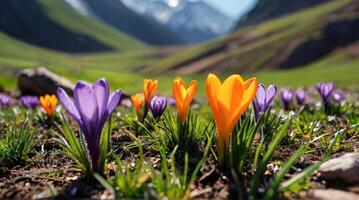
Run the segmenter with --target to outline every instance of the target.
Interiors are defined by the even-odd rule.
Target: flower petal
[[[195,95],[198,89],[198,86],[196,81],[194,79],[190,84],[190,85],[186,90],[186,95],[184,101],[184,106],[188,108],[193,99],[193,98]]]
[[[78,82],[75,87],[74,92],[74,103],[81,117],[84,128],[85,128],[84,133],[87,134],[93,133],[97,131],[99,119],[98,118],[98,107],[97,98],[94,90],[90,86],[83,82]],[[90,140],[98,137],[94,135],[87,135],[87,139]]]
[[[256,101],[261,108],[263,107],[266,101],[266,93],[265,88],[263,84],[259,84],[257,89],[256,98],[255,96],[256,100]]]
[[[183,80],[178,77],[174,80],[173,85],[173,95],[175,99],[178,110],[182,110],[183,104],[184,104],[184,100],[186,96],[186,91]]]
[[[229,109],[236,106],[236,105],[240,106],[238,102],[240,102],[243,96],[243,80],[241,76],[239,75],[232,75],[226,79],[223,83],[220,91],[221,95],[220,95],[218,100],[221,101],[224,106],[228,109]],[[233,91],[236,90],[235,92]]]
[[[277,93],[277,89],[276,85],[270,85],[267,90],[266,95],[266,97],[265,101],[266,107],[268,107],[274,99],[275,98]]]
[[[81,118],[79,113],[73,102],[71,100],[67,93],[61,88],[58,88],[57,90],[57,94],[60,102],[64,108],[75,121],[81,126],[82,124]]]
[[[98,117],[99,119],[106,118],[108,114],[107,112],[107,108],[109,96],[109,87],[107,82],[105,79],[101,79],[97,81],[96,81],[92,87],[94,92],[95,92],[97,104],[98,106]]]
[[[117,90],[115,91],[110,95],[108,103],[107,108],[108,113],[111,114],[117,106],[120,101],[122,93],[122,91],[121,90]]]
[[[213,113],[214,119],[216,123],[217,132],[222,133],[222,121],[221,114],[219,111],[218,101],[217,101],[219,93],[220,93],[221,83],[217,76],[213,74],[209,74],[207,77],[206,82],[206,91],[209,103],[210,106]]]

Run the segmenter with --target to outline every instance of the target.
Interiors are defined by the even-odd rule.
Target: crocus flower
[[[198,88],[197,82],[193,79],[192,81],[188,87],[186,85],[183,80],[179,77],[174,78],[173,87],[173,95],[175,99],[178,112],[181,119],[182,123],[185,123],[186,120],[189,107]]]
[[[40,104],[39,99],[38,97],[34,96],[21,96],[20,99],[21,104],[25,107],[31,109],[32,109],[39,105]]]
[[[322,99],[324,106],[324,110],[327,111],[329,107],[329,99],[331,96],[334,90],[334,83],[330,82],[326,83],[321,82],[316,85],[316,88]]]
[[[78,124],[84,134],[88,149],[92,162],[92,167],[97,169],[99,164],[100,152],[100,141],[103,128],[107,119],[117,106],[121,97],[121,91],[117,90],[110,95],[109,87],[107,81],[104,79],[100,79],[93,84],[92,86],[80,81],[75,85],[74,92],[74,101],[73,103],[67,93],[62,88],[58,88],[57,94],[62,105],[69,114]]]
[[[132,96],[131,97],[132,104],[135,109],[136,113],[138,119],[141,120],[141,116],[142,116],[141,112],[144,101],[144,98],[142,94],[138,93]]]
[[[276,85],[270,85],[266,90],[264,85],[263,84],[259,84],[257,89],[256,96],[253,102],[254,114],[257,121],[260,116],[260,115],[266,112],[271,105],[277,93],[277,89]]]
[[[206,81],[206,91],[208,98],[209,103],[213,113],[217,131],[218,137],[218,142],[217,147],[219,151],[219,155],[220,163],[224,164],[223,163],[223,158],[225,149],[229,144],[230,137],[234,128],[240,117],[244,112],[253,100],[256,95],[258,84],[256,78],[252,78],[246,81],[244,81],[240,75],[233,75],[227,78],[222,84],[216,75],[212,74],[209,74]]]
[[[173,97],[168,97],[167,100],[167,104],[171,106],[175,106],[176,105],[176,101],[175,100]]]
[[[166,97],[160,96],[154,96],[151,101],[150,104],[150,108],[153,115],[156,119],[160,118],[164,111],[165,111],[167,103]]]
[[[13,100],[10,96],[6,95],[0,95],[0,106],[6,108],[4,107],[9,107],[9,106],[13,101]]]
[[[333,92],[332,97],[334,101],[338,103],[342,103],[346,98],[346,93],[342,91],[338,90],[337,90]]]
[[[54,95],[49,96],[51,95],[45,94],[47,95],[41,96],[40,97],[40,103],[42,107],[45,111],[48,117],[52,117],[57,105],[58,100],[56,96]]]
[[[327,101],[332,94],[334,90],[334,83],[330,82],[326,83],[321,83],[323,82],[316,84],[316,88],[322,98],[324,102],[328,102]]]
[[[150,102],[152,98],[155,94],[158,87],[158,82],[157,80],[153,81],[149,79],[145,79],[144,82],[144,87],[143,85],[145,100],[147,108],[148,107]]]
[[[282,100],[284,107],[285,110],[289,110],[289,106],[293,98],[293,92],[288,88],[282,88],[280,91],[281,100]]]
[[[302,104],[303,106],[306,100],[306,91],[303,90],[303,89],[300,89],[296,90],[295,94],[298,105],[302,106]]]

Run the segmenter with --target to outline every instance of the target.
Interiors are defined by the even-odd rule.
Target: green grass
[[[124,51],[118,51],[110,53],[101,53],[86,55],[72,55],[34,46],[20,41],[0,32],[0,68],[1,72],[0,79],[0,85],[8,89],[16,89],[16,72],[21,69],[31,67],[46,66],[51,70],[70,79],[74,82],[81,80],[94,81],[101,77],[107,78],[111,85],[111,89],[122,88],[129,92],[140,92],[142,88],[143,79],[147,78],[158,79],[160,83],[158,91],[162,94],[172,94],[172,81],[179,74],[173,73],[150,75],[156,68],[149,67],[140,72],[140,67],[148,65],[160,67],[165,63],[177,63],[189,56],[194,55],[198,55],[206,48],[213,48],[219,45],[226,40],[231,40],[241,37],[239,33],[247,32],[250,29],[246,29],[236,33],[229,37],[219,39],[213,42],[206,44],[187,48],[182,52],[164,59],[156,58],[150,55],[158,49],[154,48],[143,48]],[[247,78],[256,76],[260,82],[267,84],[276,84],[280,86],[289,86],[294,87],[309,86],[320,81],[334,81],[338,86],[358,90],[359,88],[359,71],[357,66],[359,65],[359,58],[348,54],[344,49],[333,53],[318,61],[307,66],[288,70],[264,70],[251,74],[242,74]],[[71,20],[75,16],[67,11],[63,13],[52,10],[59,2],[51,0],[47,1],[43,0],[39,0],[52,17],[56,17],[59,23],[66,23]],[[263,32],[269,31],[270,23],[273,29],[277,29],[288,26],[288,22],[293,22],[296,18],[290,16],[283,19],[273,20],[272,22],[259,25],[257,29]],[[206,74],[188,74],[182,76],[188,84],[193,79],[197,80],[199,84],[198,96],[205,96],[205,90],[204,86]],[[334,1],[329,4],[316,8],[317,15],[311,15],[310,19],[321,16],[350,1],[347,0],[343,1]],[[250,46],[260,46],[278,40],[281,36],[282,33],[254,43]],[[83,34],[95,29],[98,24],[82,19],[85,23],[89,23],[87,28],[79,27]],[[266,54],[255,54],[257,63],[263,62],[263,59],[267,59]],[[68,27],[76,32],[76,23],[68,23]],[[223,80],[229,73],[218,74]],[[295,26],[282,34],[285,34],[298,28]],[[108,42],[116,36],[106,36]],[[66,10],[63,5],[59,5],[60,10]],[[236,63],[240,67],[247,66],[241,63]],[[93,31],[95,35],[102,33],[100,29],[100,32]],[[248,46],[239,51],[243,50],[252,48]],[[237,54],[237,52],[228,52],[231,54]],[[296,14],[297,18],[301,16],[300,14]],[[305,20],[308,20],[308,13],[306,16]],[[228,60],[229,64],[234,60]],[[237,70],[233,69],[230,71],[234,72]],[[267,51],[272,54],[274,51]]]
[[[351,60],[349,56],[342,52],[338,52],[308,66],[296,69],[289,70],[285,70],[273,71],[262,72],[255,74],[258,79],[267,84],[271,83],[275,83],[282,86],[290,86],[294,87],[309,86],[313,85],[315,82],[324,81],[332,81],[336,83],[339,87],[358,90],[359,88],[359,72],[358,68],[359,64],[359,58]]]
[[[2,73],[0,76],[0,86],[10,89],[16,88],[16,72],[24,68],[29,68],[41,66],[46,66],[51,70],[59,74],[67,77],[74,81],[81,79],[92,81],[100,77],[106,77],[118,87],[123,87],[127,85],[134,89],[134,83],[138,81],[137,77],[141,79],[145,77],[132,72],[131,67],[145,62],[150,62],[152,59],[146,59],[146,55],[151,50],[145,49],[137,52],[112,53],[91,55],[86,56],[78,55],[71,55],[50,50],[34,46],[20,41],[8,36],[0,31],[0,41],[1,45],[0,52],[0,68]],[[136,85],[140,85],[142,80]]]
[[[303,67],[286,70],[280,70],[264,71],[252,74],[243,74],[244,78],[256,77],[261,82],[267,85],[270,84],[276,84],[281,87],[285,87],[287,86],[295,88],[302,87],[309,87],[320,81],[333,81],[338,87],[353,90],[359,90],[359,72],[358,68],[359,64],[359,58],[353,58],[344,51],[338,51],[310,65]],[[199,88],[198,92],[200,96],[205,96],[205,81],[206,75],[184,75],[186,82],[188,82],[192,79],[196,79],[199,84]],[[153,77],[159,78],[160,83],[159,90],[167,93],[172,91],[170,85],[174,75],[170,74],[165,76]],[[219,74],[222,80],[230,74]]]
[[[350,89],[359,90],[359,72],[358,67],[359,63],[359,59],[351,60],[349,55],[342,51],[339,51],[328,56],[319,61],[308,66],[289,70],[283,70],[265,71],[252,74],[242,74],[246,79],[255,76],[261,82],[268,84],[277,84],[278,86],[303,87],[309,87],[320,81],[333,81],[340,87]],[[159,87],[158,91],[163,94],[172,94],[172,81],[177,76],[176,74],[156,75],[146,75],[129,71],[125,72],[118,70],[109,71],[92,69],[93,70],[83,70],[81,69],[76,72],[72,71],[63,70],[63,75],[69,77],[73,80],[82,79],[94,81],[99,77],[106,77],[112,85],[112,88],[122,88],[130,92],[141,92],[143,81],[144,78],[159,79]],[[205,95],[205,84],[206,74],[196,74],[192,75],[186,75],[182,76],[187,84],[194,79],[198,81],[199,85],[198,95],[204,97]],[[218,74],[223,80],[228,74]]]
[[[136,72],[133,67],[139,65],[143,62],[154,62],[145,59],[148,52],[137,52],[102,54],[80,57],[61,54],[28,45],[21,42],[14,41],[10,38],[0,34],[0,41],[7,46],[5,52],[3,47],[0,50],[0,67],[3,73],[1,74],[0,85],[8,89],[12,89],[16,88],[16,84],[15,71],[27,67],[34,67],[42,65],[48,66],[51,70],[70,79],[74,82],[77,80],[83,80],[94,81],[101,77],[107,78],[111,85],[111,89],[120,88],[130,92],[140,92],[142,88],[143,79],[147,78],[158,79],[160,83],[158,91],[163,94],[171,94],[173,80],[178,74],[154,75],[148,75]],[[357,67],[359,64],[359,58],[353,58],[344,51],[338,51],[309,66],[287,70],[262,71],[254,74],[242,74],[246,78],[256,76],[260,82],[267,84],[276,84],[280,86],[290,86],[295,87],[310,86],[320,81],[334,81],[338,86],[358,90],[359,82],[359,71]],[[187,84],[194,78],[199,82],[199,96],[205,96],[205,90],[204,86],[205,82],[206,74],[195,74],[182,76]],[[46,57],[47,62],[39,60],[39,55]],[[223,79],[229,74],[218,74]]]

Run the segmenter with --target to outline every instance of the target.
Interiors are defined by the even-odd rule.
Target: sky
[[[242,15],[251,8],[252,8],[256,1],[257,0],[202,0],[208,3],[227,14],[229,16],[237,18]]]
[[[251,8],[252,8],[257,0],[201,0],[206,2],[229,16],[234,18],[238,18],[247,12]],[[165,0],[170,6],[175,7],[178,5],[181,0]],[[200,1],[198,0],[189,0],[192,1]]]

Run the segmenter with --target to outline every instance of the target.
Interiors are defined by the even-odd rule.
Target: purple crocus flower
[[[316,85],[316,88],[322,99],[324,106],[324,111],[327,111],[329,108],[329,99],[331,96],[334,90],[334,83],[330,82],[326,83],[321,82]]]
[[[108,83],[105,79],[100,79],[91,86],[81,81],[77,83],[74,89],[74,102],[72,102],[69,96],[62,88],[58,88],[57,93],[59,99],[62,105],[68,113],[78,124],[84,134],[91,159],[93,168],[98,167],[100,154],[100,140],[105,123],[109,116],[114,110],[120,101],[121,95],[121,90],[117,90],[110,95]]]
[[[168,97],[167,100],[168,105],[173,106],[177,105],[176,104],[176,102],[174,98],[172,97]]]
[[[39,105],[40,101],[39,103],[39,98],[36,96],[21,96],[20,99],[21,104],[25,107],[31,109],[32,109]]]
[[[342,91],[338,90],[337,90],[333,92],[332,95],[333,100],[338,103],[342,103],[346,98],[346,93]]]
[[[293,92],[288,88],[282,88],[280,91],[280,96],[283,103],[284,107],[285,110],[289,110],[289,106],[293,98]]]
[[[265,113],[271,105],[277,93],[277,89],[276,85],[270,85],[266,90],[264,85],[263,84],[259,84],[257,90],[256,96],[253,102],[254,112],[256,120],[258,120],[261,114]]]
[[[298,105],[302,106],[302,104],[303,106],[305,102],[307,97],[306,91],[302,89],[297,89],[299,90],[296,90],[295,94]]]
[[[332,94],[334,90],[334,83],[330,82],[326,83],[321,83],[323,82],[316,84],[316,88],[322,98],[324,102],[328,102],[327,101]]]
[[[165,111],[167,103],[167,101],[166,97],[160,96],[155,96],[151,99],[150,104],[150,108],[153,115],[156,119],[160,118],[164,111]]]
[[[10,105],[13,101],[13,100],[10,96],[6,95],[0,95],[0,106],[5,108],[10,106]]]

